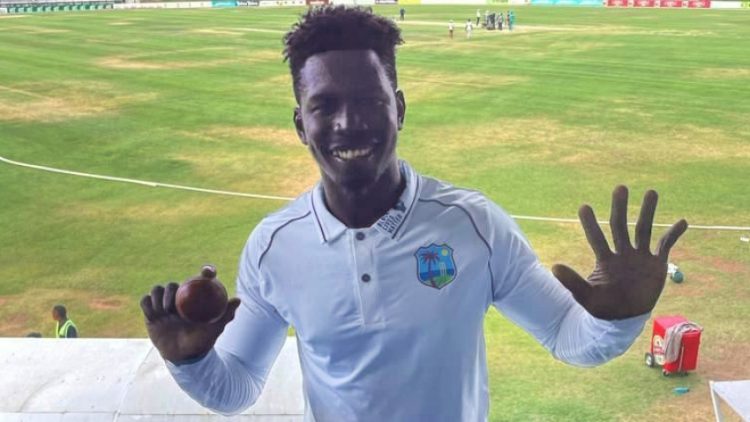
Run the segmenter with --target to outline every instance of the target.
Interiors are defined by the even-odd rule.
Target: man
[[[671,228],[660,242],[655,256],[648,249],[657,193],[648,191],[636,229],[635,248],[631,246],[626,224],[627,190],[619,186],[613,193],[612,224],[616,252],[611,251],[590,207],[579,210],[584,229],[597,257],[596,267],[587,281],[563,264],[553,267],[554,275],[542,266],[515,222],[498,206],[476,191],[463,190],[421,175],[396,156],[397,136],[404,124],[406,103],[397,83],[394,47],[402,42],[398,27],[364,9],[337,7],[312,8],[284,38],[297,105],[292,116],[296,132],[320,168],[321,182],[279,211],[265,218],[253,231],[240,258],[237,292],[220,322],[202,325],[183,322],[175,311],[176,283],[154,287],[141,301],[149,334],[179,386],[203,406],[224,414],[238,414],[256,401],[292,324],[295,328],[304,385],[305,421],[400,421],[459,422],[487,421],[489,404],[483,321],[487,309],[492,305],[528,332],[559,360],[582,366],[598,365],[624,352],[641,331],[664,285],[668,252],[687,227],[684,219]]]
[[[466,38],[469,39],[471,38],[473,27],[472,23],[470,19],[467,19],[467,21],[465,25]]]
[[[52,312],[52,318],[56,321],[55,332],[55,338],[77,338],[78,336],[77,328],[71,319],[67,318],[67,311],[65,306],[58,304],[53,307]]]
[[[454,27],[454,21],[450,19],[448,27],[449,31],[449,38],[452,39],[453,39]]]
[[[404,21],[405,17],[405,8],[401,7],[403,8],[400,8],[400,20],[403,21]]]
[[[481,14],[480,9],[477,9],[476,12],[476,25],[479,26],[480,24]]]

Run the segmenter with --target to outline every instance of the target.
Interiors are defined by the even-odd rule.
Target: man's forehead
[[[300,72],[300,76],[305,83],[316,82],[321,82],[326,79],[333,78],[337,78],[346,75],[357,75],[363,83],[369,77],[375,79],[383,77],[387,78],[383,64],[380,59],[374,51],[370,49],[357,49],[355,50],[331,50],[315,54],[307,58]]]

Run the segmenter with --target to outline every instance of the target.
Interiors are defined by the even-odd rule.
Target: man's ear
[[[403,92],[399,88],[395,94],[397,106],[397,116],[398,130],[400,131],[403,126],[405,117],[406,105],[404,96]]]
[[[294,123],[297,135],[302,143],[307,146],[308,144],[305,132],[301,114],[299,106],[294,109],[293,118]]]

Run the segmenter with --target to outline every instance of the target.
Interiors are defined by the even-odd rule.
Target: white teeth
[[[361,149],[346,150],[338,149],[333,151],[333,155],[341,159],[345,160],[349,160],[360,157],[365,156],[370,154],[372,150],[371,148],[365,148]]]

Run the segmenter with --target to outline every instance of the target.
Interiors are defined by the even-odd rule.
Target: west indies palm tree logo
[[[422,247],[417,250],[415,254],[417,262],[417,272],[419,281],[428,286],[439,289],[447,285],[455,279],[456,273],[456,268],[453,256],[453,249],[446,244],[437,245],[433,243],[426,247]]]

